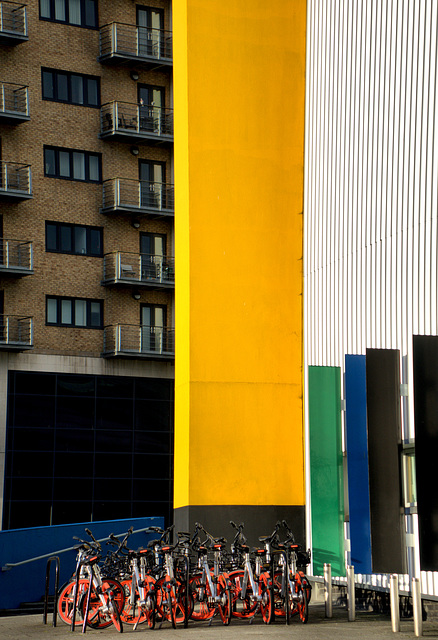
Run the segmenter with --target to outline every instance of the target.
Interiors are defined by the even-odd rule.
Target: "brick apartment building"
[[[172,507],[173,443],[174,319],[172,41],[170,0],[150,0],[146,6],[127,0],[31,0],[26,4],[0,1],[0,318],[0,494],[3,529],[155,514],[169,519]]]

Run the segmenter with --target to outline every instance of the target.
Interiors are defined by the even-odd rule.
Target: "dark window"
[[[101,257],[103,254],[103,228],[54,222],[46,222],[46,252],[68,253],[78,255],[94,256]]]
[[[88,28],[97,28],[98,24],[98,18],[97,13],[98,5],[97,0],[40,0],[40,19],[64,23],[76,26]]]
[[[44,147],[44,170],[45,176],[65,179],[99,183],[101,180],[101,154],[77,150],[66,149],[55,147]]]
[[[54,326],[67,326],[72,327],[95,328],[101,329],[103,326],[103,302],[99,300],[46,296],[46,324]]]
[[[92,76],[48,69],[42,69],[42,95],[43,99],[47,100],[71,103],[72,104],[90,107],[100,107],[100,93],[99,78]]]

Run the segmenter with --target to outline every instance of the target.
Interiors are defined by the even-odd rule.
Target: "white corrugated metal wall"
[[[399,349],[402,359],[403,382],[408,384],[408,393],[412,393],[412,334],[438,335],[437,289],[438,105],[436,95],[438,48],[438,0],[308,0],[304,224],[304,351],[306,379],[308,365],[344,366],[344,354],[365,354],[366,347]],[[413,396],[409,396],[403,404],[404,439],[413,438]]]

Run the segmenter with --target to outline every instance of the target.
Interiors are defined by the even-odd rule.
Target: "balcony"
[[[121,178],[114,178],[103,182],[103,204],[101,210],[103,214],[112,213],[125,213],[137,216],[165,217],[174,216],[174,189],[173,185],[166,183],[144,181]]]
[[[114,101],[101,106],[101,126],[100,139],[114,139],[131,143],[145,142],[151,145],[171,146],[173,142],[173,110],[152,105],[139,105],[132,103]]]
[[[173,289],[175,285],[175,281],[174,258],[160,255],[128,253],[118,251],[104,255],[104,273],[102,285],[125,285],[159,290],[164,289]]]
[[[161,327],[141,325],[119,324],[105,327],[104,332],[104,349],[102,355],[104,357],[131,357],[135,358],[173,361],[175,354],[175,330]]]
[[[28,87],[12,83],[0,83],[0,123],[16,124],[30,120],[29,114],[28,95]]]
[[[18,3],[5,1],[0,3],[0,44],[5,45],[15,45],[27,40],[28,40],[27,23],[27,14],[26,5]]]
[[[32,243],[0,238],[0,274],[16,277],[21,277],[33,274],[33,250]]]
[[[33,318],[24,316],[0,315],[0,350],[7,351],[21,351],[33,348]]]
[[[12,162],[0,162],[0,199],[5,200],[22,200],[32,198],[31,187],[31,174],[30,165]]]
[[[99,61],[104,64],[128,64],[132,63],[146,69],[166,67],[170,70],[173,64],[172,55],[172,32],[157,29],[114,22],[100,27],[100,50]]]

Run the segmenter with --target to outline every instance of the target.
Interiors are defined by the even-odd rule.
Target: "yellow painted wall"
[[[304,505],[302,390],[302,240],[304,107],[306,2],[297,0],[173,0],[175,143],[175,251],[176,257],[175,508],[190,505]]]

